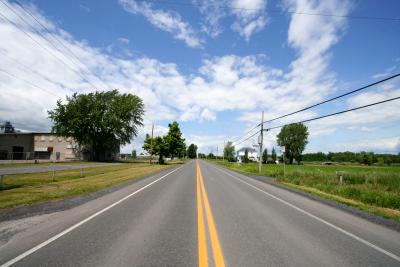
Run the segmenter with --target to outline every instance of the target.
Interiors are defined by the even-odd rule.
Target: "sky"
[[[396,0],[365,0],[361,1],[339,0],[218,0],[169,1],[165,0],[56,1],[42,0],[22,1],[0,0],[0,121],[11,121],[16,128],[25,131],[51,131],[51,124],[46,112],[55,108],[57,100],[65,101],[67,95],[117,89],[121,92],[135,94],[143,99],[146,111],[143,126],[131,143],[122,147],[121,152],[128,153],[135,149],[140,152],[145,134],[150,132],[153,121],[156,135],[166,134],[170,121],[175,120],[179,122],[187,144],[195,143],[203,153],[221,153],[224,142],[238,139],[261,121],[261,112],[264,111],[266,120],[291,112],[374,82],[400,72],[400,2]],[[306,152],[351,151],[373,151],[379,153],[400,153],[400,100],[308,123],[310,134]],[[400,96],[400,79],[396,78],[347,97],[265,125],[266,128],[302,120],[395,97]],[[270,151],[276,144],[277,129],[266,133],[264,137],[265,147]],[[256,136],[235,147],[252,146],[257,143]]]

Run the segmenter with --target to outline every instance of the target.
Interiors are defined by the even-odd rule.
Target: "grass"
[[[286,174],[283,173],[283,165],[263,165],[263,170],[261,175],[266,176],[273,177],[276,182],[325,198],[333,200],[365,210],[379,215],[388,218],[400,221],[400,167],[387,167],[352,165],[323,165],[311,164],[309,165],[286,165]],[[243,164],[223,162],[218,161],[218,164],[228,168],[247,173],[258,174],[258,164],[254,163]],[[341,186],[336,175],[337,170],[343,174],[343,183]]]
[[[170,167],[172,164],[164,165],[150,165],[147,163],[127,163],[113,166],[84,168],[83,171],[83,177],[81,177],[81,169],[57,171],[53,180],[52,172],[48,172],[25,174],[8,175],[4,177],[3,188],[0,192],[0,209],[10,208],[20,205],[47,202],[73,196],[85,195],[99,190],[131,180],[146,176]]]

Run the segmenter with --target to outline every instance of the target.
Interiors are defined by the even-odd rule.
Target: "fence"
[[[44,151],[24,152],[16,152],[0,151],[0,163],[18,161],[33,161],[37,160],[44,161],[64,161],[79,160],[83,160],[82,153],[73,153],[71,150],[71,153],[51,152]]]

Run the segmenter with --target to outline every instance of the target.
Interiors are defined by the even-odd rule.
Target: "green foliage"
[[[268,159],[268,150],[265,148],[262,155],[262,163],[265,164],[267,163]]]
[[[207,157],[209,159],[215,159],[215,155],[213,153],[209,153]]]
[[[228,141],[225,146],[224,149],[224,157],[230,162],[234,162],[235,160],[235,147],[234,147],[232,142],[230,141]]]
[[[189,158],[193,159],[197,157],[197,146],[193,144],[192,144],[190,145],[189,146],[187,152],[188,158]]]
[[[199,153],[198,156],[200,159],[205,159],[206,157],[207,156],[203,153]]]
[[[273,147],[271,156],[273,161],[276,162],[277,158],[277,155],[274,147]]]
[[[131,154],[133,159],[136,159],[137,157],[137,153],[135,149],[133,151],[132,149],[132,154]]]
[[[300,123],[296,123],[294,124],[290,124],[283,127],[280,132],[277,136],[277,141],[280,146],[285,146],[286,149],[285,156],[290,162],[291,165],[295,158],[299,163],[301,160],[301,155],[305,148],[308,142],[307,139],[309,134],[307,128],[304,124]]]
[[[57,107],[53,110],[48,112],[50,118],[53,122],[52,131],[61,136],[71,136],[77,141],[79,145],[89,149],[93,160],[104,160],[106,153],[119,151],[120,146],[129,143],[133,137],[137,135],[138,127],[143,125],[144,104],[138,96],[130,94],[121,94],[116,90],[105,92],[98,92],[86,94],[74,94],[70,97],[67,96],[67,103],[63,104],[61,100],[57,101]]]
[[[165,143],[167,146],[167,155],[171,157],[171,158],[178,157],[182,157],[185,155],[186,149],[185,139],[182,136],[181,129],[180,131],[179,124],[175,121],[168,125],[169,129],[168,133],[165,137]]]
[[[158,136],[153,138],[153,140],[152,140],[150,135],[146,133],[146,137],[143,144],[142,148],[150,154],[154,155],[158,155],[159,159],[159,161],[158,159],[159,164],[164,164],[164,157],[167,155],[168,151],[168,146],[166,142],[165,137],[162,137]]]
[[[348,151],[346,152],[330,152],[327,154],[321,152],[304,154],[302,157],[304,161],[318,161],[322,162],[324,161],[341,162],[354,163],[358,162],[358,163],[367,165],[372,164],[376,164],[382,166],[386,164],[390,166],[393,163],[400,163],[400,156],[393,154],[376,154],[372,152],[361,152],[357,153]]]

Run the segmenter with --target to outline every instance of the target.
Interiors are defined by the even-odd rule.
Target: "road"
[[[0,168],[0,175],[18,174],[33,173],[42,172],[57,171],[75,169],[87,168],[96,167],[111,166],[121,164],[119,163],[92,163],[84,164],[86,163],[66,164],[57,163],[55,164],[46,165],[30,166],[26,167],[26,166],[7,168]]]
[[[203,161],[191,161],[183,165],[139,181],[127,187],[74,209],[46,217],[0,246],[0,266],[96,266],[320,266],[400,266],[400,233],[322,203]]]

